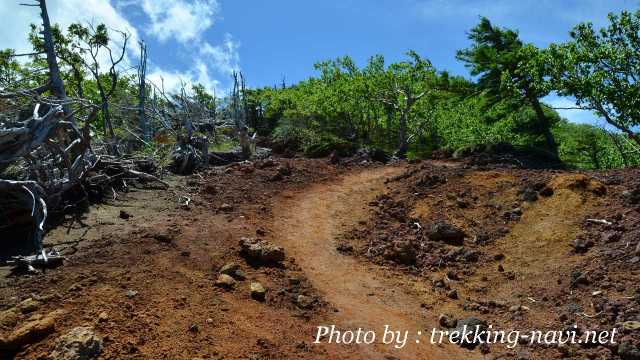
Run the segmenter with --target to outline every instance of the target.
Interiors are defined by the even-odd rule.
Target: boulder
[[[50,355],[50,359],[61,360],[86,360],[96,358],[102,350],[103,344],[103,339],[95,333],[93,328],[89,327],[76,327],[71,330],[57,339],[54,349]]]

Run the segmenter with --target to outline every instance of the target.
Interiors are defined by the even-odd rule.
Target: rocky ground
[[[640,359],[640,309],[640,290],[637,286],[640,270],[638,170],[591,173],[550,170],[526,170],[496,166],[474,166],[470,164],[425,162],[409,166],[405,172],[389,180],[390,192],[379,196],[369,204],[375,214],[371,219],[345,235],[338,245],[338,250],[423,279],[427,283],[421,295],[424,307],[439,315],[439,326],[454,329],[459,321],[477,320],[498,329],[547,330],[553,329],[574,331],[579,335],[587,330],[618,330],[617,344],[602,346],[587,344],[554,346],[522,344],[512,351],[500,346],[479,346],[477,350],[494,358],[541,359],[571,358],[580,359]]]
[[[639,293],[636,286],[640,268],[639,221],[640,183],[637,170],[596,173],[521,169],[475,162],[430,161],[392,165],[329,160],[270,159],[215,168],[186,178],[167,179],[173,185],[170,191],[143,189],[120,194],[108,203],[95,207],[81,219],[70,219],[47,234],[45,244],[62,249],[67,258],[63,266],[35,275],[2,269],[0,281],[0,358],[24,359],[208,359],[359,358],[410,359],[511,358],[640,359]],[[566,329],[578,324],[578,331],[617,328],[621,334],[616,345],[531,346],[524,344],[511,350],[503,346],[410,346],[400,351],[379,346],[313,345],[316,325],[336,324],[340,327],[392,325],[409,330],[435,327],[444,329],[475,322],[503,329]]]

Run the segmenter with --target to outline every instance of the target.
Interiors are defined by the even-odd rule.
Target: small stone
[[[441,326],[445,328],[452,328],[456,327],[457,323],[457,320],[451,316],[447,314],[441,314],[439,317],[438,321],[440,325]]]
[[[544,197],[549,197],[553,195],[554,194],[554,190],[552,188],[548,187],[545,186],[544,188],[540,190],[539,194]]]
[[[266,290],[260,282],[251,282],[250,286],[250,290],[251,296],[254,299],[258,301],[264,301],[266,296]]]
[[[200,332],[199,331],[199,326],[196,324],[191,324],[189,327],[188,331],[194,333]]]
[[[233,206],[229,204],[225,203],[223,203],[219,208],[220,211],[228,213],[229,212],[233,211]]]
[[[342,253],[346,253],[348,254],[353,252],[354,251],[354,247],[352,245],[344,243],[340,243],[336,248],[336,250]]]
[[[457,198],[456,200],[456,204],[459,208],[464,209],[468,208],[469,207],[469,203],[463,199],[461,198]]]
[[[131,299],[135,298],[138,294],[138,292],[134,290],[128,290],[125,292],[125,296],[130,299]]]
[[[225,275],[233,276],[236,272],[236,271],[240,269],[240,265],[234,262],[230,262],[228,263],[227,263],[221,268],[219,272],[222,274],[227,274]]]
[[[504,259],[505,257],[505,255],[501,253],[497,254],[494,255],[494,260],[496,261],[500,261]]]
[[[108,313],[105,310],[98,315],[98,321],[100,322],[104,322],[108,321],[109,317]]]
[[[215,283],[215,285],[221,288],[230,289],[234,287],[236,282],[232,277],[226,274],[220,274],[218,278]]]
[[[447,297],[451,298],[449,299],[454,299],[454,300],[458,299],[458,293],[456,289],[452,289],[447,293]]]
[[[86,360],[98,357],[102,350],[103,344],[103,339],[94,332],[93,328],[89,327],[76,327],[57,339],[53,352],[48,356],[52,359],[61,360]]]
[[[120,210],[119,215],[120,218],[126,220],[127,220],[132,216],[129,213],[123,210]]]
[[[153,238],[158,241],[162,243],[171,243],[173,240],[173,236],[167,233],[161,232],[153,235]]]

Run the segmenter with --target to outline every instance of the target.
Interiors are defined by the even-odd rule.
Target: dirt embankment
[[[501,346],[479,346],[477,350],[493,357],[549,359],[563,358],[588,359],[637,359],[639,355],[640,335],[637,330],[640,318],[640,293],[637,287],[640,270],[638,183],[636,170],[595,173],[474,167],[452,164],[427,162],[411,167],[390,181],[391,191],[370,203],[375,216],[344,236],[342,249],[353,249],[352,254],[405,274],[413,274],[424,280],[424,286],[417,286],[424,307],[439,315],[441,328],[454,327],[457,321],[474,317],[501,330],[568,330],[580,335],[587,331],[617,331],[616,344],[581,344],[554,346],[524,343],[512,350]]]

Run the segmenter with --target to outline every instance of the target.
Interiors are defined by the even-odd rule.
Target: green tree
[[[510,111],[516,111],[527,103],[534,111],[537,118],[536,130],[544,135],[546,146],[548,150],[557,156],[557,145],[551,130],[551,122],[546,115],[540,99],[550,93],[551,87],[544,54],[532,44],[526,44],[521,41],[516,31],[495,26],[487,19],[483,17],[480,22],[469,34],[469,39],[473,41],[472,47],[458,51],[457,58],[465,63],[471,70],[472,76],[479,76],[478,85],[486,94],[490,105],[502,102],[509,105]]]
[[[640,87],[638,83],[640,76],[640,10],[634,13],[624,11],[619,15],[609,14],[609,26],[595,31],[592,24],[587,22],[578,25],[570,32],[571,40],[564,44],[550,46],[548,61],[553,64],[554,78],[562,94],[574,96],[579,107],[593,111],[637,143],[640,144],[640,138],[634,127],[640,125]]]

